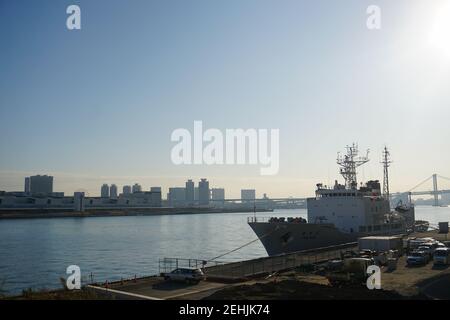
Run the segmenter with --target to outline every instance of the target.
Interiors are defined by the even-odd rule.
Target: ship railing
[[[306,221],[307,220],[301,217],[260,217],[250,216],[248,217],[247,218],[247,222],[250,223],[273,223],[277,222],[292,223],[305,223]]]
[[[271,218],[272,217],[260,217],[251,216],[247,217],[247,219],[248,224],[249,223],[264,222],[269,222]]]

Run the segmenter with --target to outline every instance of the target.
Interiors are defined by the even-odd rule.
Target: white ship
[[[414,223],[414,207],[410,204],[403,206],[401,210],[390,211],[388,169],[390,163],[389,153],[385,147],[383,154],[384,173],[383,192],[378,180],[370,181],[358,187],[356,169],[369,161],[368,154],[364,157],[358,156],[358,146],[354,144],[347,147],[347,153],[343,156],[338,155],[337,163],[340,167],[340,172],[345,180],[345,184],[341,185],[336,181],[333,187],[328,187],[318,183],[314,198],[307,198],[307,220],[300,218],[261,218],[255,217],[249,218],[248,223],[259,238],[270,256],[287,253],[353,242],[357,241],[359,237],[371,235],[391,235],[405,233]]]

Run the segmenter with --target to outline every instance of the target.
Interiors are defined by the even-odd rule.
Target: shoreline
[[[0,220],[25,219],[67,218],[79,218],[102,217],[140,216],[151,216],[174,215],[205,214],[238,213],[253,213],[255,209],[247,209],[243,208],[235,209],[223,209],[201,208],[180,208],[156,207],[154,208],[130,208],[112,209],[108,208],[102,209],[91,209],[84,212],[75,212],[69,209],[20,209],[0,210]],[[256,209],[256,212],[273,212],[273,210],[265,209]]]

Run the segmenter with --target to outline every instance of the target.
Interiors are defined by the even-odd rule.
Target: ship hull
[[[277,223],[257,222],[249,222],[250,226],[258,237],[265,248],[269,256],[289,253],[311,249],[320,248],[347,243],[356,242],[359,237],[373,235],[385,235],[400,234],[404,232],[404,229],[392,229],[387,232],[357,233],[344,233],[340,231],[331,224],[290,223],[284,222]]]

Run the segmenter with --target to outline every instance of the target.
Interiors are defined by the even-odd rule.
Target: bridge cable
[[[450,182],[450,178],[445,177],[440,175],[437,176],[442,179],[449,180]]]
[[[410,192],[414,190],[425,183],[426,182],[430,180],[431,178],[432,180],[432,176],[429,177],[414,187],[406,192],[404,193],[406,193]]]

